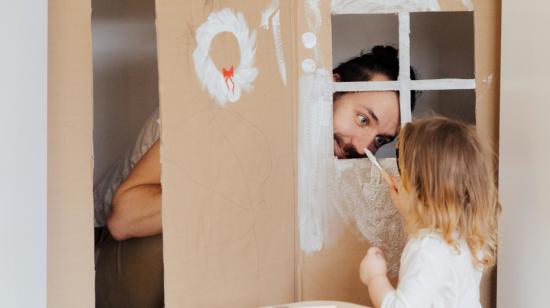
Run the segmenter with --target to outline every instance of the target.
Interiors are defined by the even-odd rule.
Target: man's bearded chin
[[[358,153],[353,145],[348,143],[348,144],[344,143],[343,138],[339,135],[334,133],[333,137],[335,141],[340,148],[342,153],[341,152],[339,156],[335,148],[335,153],[338,158],[342,159],[363,158],[366,156]]]

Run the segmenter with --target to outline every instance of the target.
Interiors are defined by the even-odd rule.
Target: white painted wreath
[[[242,13],[235,13],[230,9],[226,8],[210,14],[207,21],[200,26],[196,32],[196,38],[197,46],[193,54],[196,74],[202,85],[220,105],[224,105],[227,101],[232,102],[238,101],[242,91],[249,91],[253,88],[252,84],[258,74],[258,69],[254,67],[256,36],[255,31],[250,32]],[[234,35],[238,43],[240,51],[240,62],[236,69],[232,66],[229,68],[223,68],[221,72],[213,62],[209,54],[211,43],[215,36],[224,32],[228,32]]]

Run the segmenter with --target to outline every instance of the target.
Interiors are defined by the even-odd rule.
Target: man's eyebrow
[[[359,106],[359,107],[367,112],[374,120],[378,125],[379,121],[379,120],[375,113],[373,112],[371,108],[364,106]]]

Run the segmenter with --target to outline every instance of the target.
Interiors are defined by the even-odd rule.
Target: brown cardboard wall
[[[94,308],[93,208],[92,195],[92,52],[91,39],[91,1],[50,0],[48,11],[48,159],[48,216],[47,305],[52,308],[79,307]]]
[[[163,211],[166,307],[255,307],[268,304],[293,301],[295,297],[294,242],[297,235],[295,231],[295,173],[296,147],[295,103],[291,79],[295,70],[290,45],[283,45],[289,79],[287,86],[282,83],[278,69],[272,32],[259,27],[261,14],[272,1],[176,1],[158,0],[156,5],[162,132],[162,153]],[[255,66],[260,70],[252,92],[243,93],[239,101],[220,107],[201,86],[195,72],[192,54],[196,46],[195,31],[206,21],[209,14],[229,7],[235,12],[242,12],[250,30],[257,33]],[[210,49],[210,54],[219,71],[238,66],[240,54],[233,36],[226,33],[216,36]],[[280,6],[281,30],[284,44],[291,44],[293,28],[290,1],[284,1]]]

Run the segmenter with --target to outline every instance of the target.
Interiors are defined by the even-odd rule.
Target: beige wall
[[[549,93],[548,88],[550,65],[547,58],[550,53],[550,44],[547,33],[550,3],[542,0],[521,1],[503,0],[502,37],[502,71],[500,151],[500,199],[503,209],[500,225],[499,257],[497,302],[499,308],[532,307],[550,307],[550,289],[548,283],[550,275],[550,198],[548,193],[550,166],[549,160],[550,144],[550,132],[547,119],[550,112]]]
[[[46,29],[48,20],[46,1],[1,1],[0,6],[0,19],[2,23],[0,34],[3,42],[0,51],[2,66],[0,74],[0,133],[2,144],[0,155],[0,232],[3,236],[0,257],[0,307],[29,307],[44,308],[46,299],[46,248],[47,182],[46,178],[47,166],[47,35]]]

